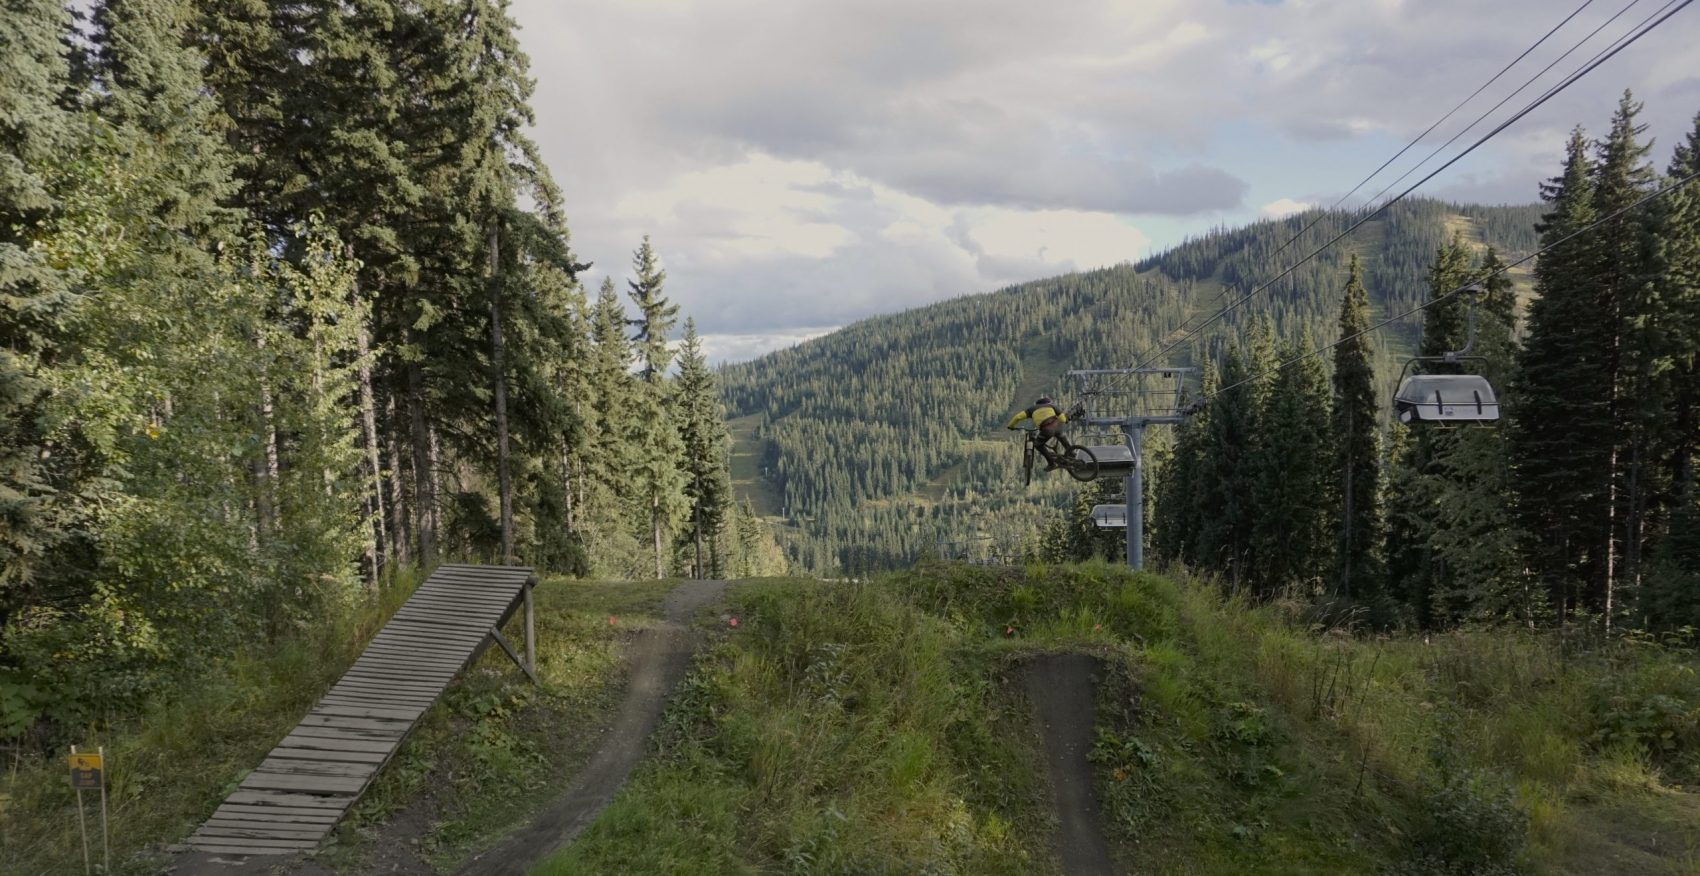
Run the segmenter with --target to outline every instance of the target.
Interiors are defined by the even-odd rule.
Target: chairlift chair
[[[1467,313],[1467,339],[1463,349],[1429,357],[1414,357],[1406,361],[1401,371],[1399,386],[1394,396],[1394,413],[1399,421],[1408,426],[1421,422],[1441,423],[1492,422],[1501,418],[1495,389],[1485,377],[1471,373],[1449,374],[1415,374],[1406,376],[1412,364],[1418,362],[1438,362],[1457,364],[1468,361],[1481,361],[1485,357],[1469,355],[1475,340],[1474,300],[1484,292],[1480,285],[1473,284],[1461,291],[1471,294],[1471,303]]]
[[[1128,524],[1128,505],[1124,504],[1100,504],[1093,507],[1091,514],[1094,524],[1099,528],[1126,528]]]
[[[1074,444],[1085,448],[1098,463],[1096,479],[1119,480],[1131,474],[1134,466],[1133,454],[1120,431],[1115,428],[1084,426],[1076,429],[1070,440]],[[1090,414],[1084,401],[1070,411],[1071,426]],[[1082,396],[1089,398],[1101,394],[1084,389]],[[1098,410],[1093,412],[1102,415],[1106,411]],[[1103,399],[1094,399],[1101,405]]]

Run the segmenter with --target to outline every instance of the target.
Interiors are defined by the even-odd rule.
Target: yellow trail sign
[[[100,790],[103,786],[103,759],[101,754],[75,753],[69,755],[69,763],[72,787],[77,790]]]

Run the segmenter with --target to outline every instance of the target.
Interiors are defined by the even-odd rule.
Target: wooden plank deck
[[[291,854],[315,850],[395,752],[419,719],[455,677],[492,641],[490,629],[503,625],[521,605],[532,570],[528,567],[445,565],[438,568],[393,616],[347,672],[189,839],[188,845],[195,850],[232,855]]]

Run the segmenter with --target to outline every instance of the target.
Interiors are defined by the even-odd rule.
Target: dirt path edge
[[[724,596],[726,581],[686,581],[673,590],[663,603],[667,623],[641,632],[632,649],[629,684],[619,712],[605,733],[606,740],[595,752],[564,793],[538,814],[531,824],[485,852],[472,857],[458,872],[462,876],[509,876],[520,874],[571,842],[610,803],[646,751],[648,741],[676,687],[686,674],[697,642],[688,624],[697,611]]]

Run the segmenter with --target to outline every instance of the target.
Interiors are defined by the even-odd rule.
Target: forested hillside
[[[1366,273],[1354,261],[1342,289],[1338,321],[1317,350],[1256,322],[1207,365],[1200,391],[1209,403],[1177,429],[1172,452],[1159,454],[1151,541],[1157,561],[1212,573],[1233,589],[1311,603],[1387,625],[1445,628],[1471,623],[1580,624],[1605,632],[1668,633],[1687,641],[1700,623],[1700,496],[1693,463],[1700,450],[1700,203],[1691,184],[1700,177],[1700,118],[1662,161],[1638,119],[1642,106],[1626,92],[1602,137],[1573,132],[1560,167],[1541,188],[1540,257],[1533,262],[1534,296],[1523,313],[1505,260],[1456,238],[1438,249],[1426,270],[1427,292],[1415,373],[1484,375],[1496,389],[1503,419],[1456,428],[1390,424],[1388,391],[1373,378],[1377,346]],[[1474,358],[1450,363],[1441,354],[1470,345]],[[1077,538],[1072,555],[1105,551]]]
[[[1218,230],[1135,264],[1049,279],[869,320],[824,337],[723,371],[727,402],[746,464],[736,472],[747,494],[767,503],[760,511],[783,519],[786,546],[794,562],[815,570],[895,566],[934,550],[937,540],[975,540],[977,556],[1019,552],[1075,488],[1056,477],[1020,488],[1018,443],[999,429],[1012,410],[1027,406],[1038,393],[1066,391],[1061,378],[1071,368],[1126,367],[1195,318],[1270,278],[1284,265],[1347,228],[1352,214],[1311,212],[1231,230]],[[1279,337],[1331,339],[1349,258],[1360,255],[1372,312],[1377,315],[1409,309],[1427,296],[1425,275],[1436,251],[1459,232],[1475,247],[1493,247],[1509,258],[1534,251],[1536,207],[1483,207],[1414,199],[1401,203],[1271,287],[1253,308],[1237,311],[1206,335],[1211,338],[1233,336],[1256,315],[1267,315]],[[1396,355],[1413,348],[1419,323],[1391,326],[1380,338],[1380,370],[1391,380]],[[1180,348],[1168,364],[1200,364],[1199,349]],[[1274,260],[1270,254],[1314,220],[1301,241]]]

